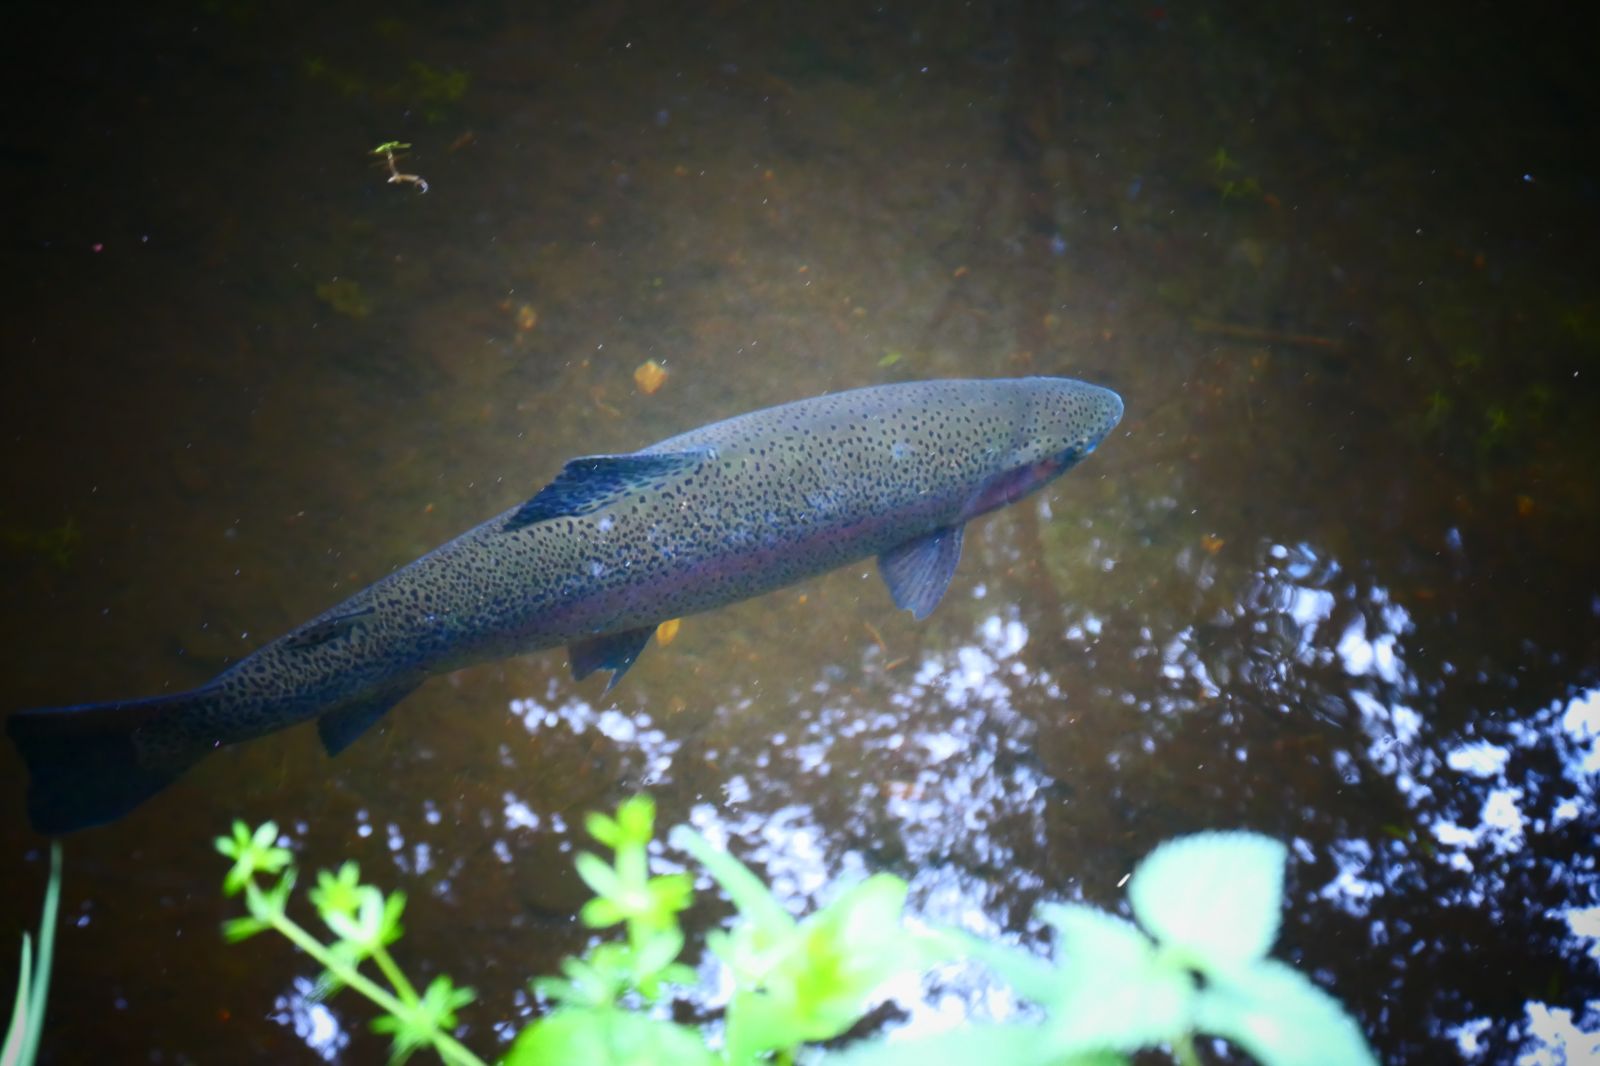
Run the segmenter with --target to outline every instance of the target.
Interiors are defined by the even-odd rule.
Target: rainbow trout
[[[30,769],[29,814],[37,830],[57,834],[111,821],[159,791],[209,751],[315,718],[327,753],[339,753],[430,675],[497,658],[565,645],[576,679],[607,669],[610,690],[640,655],[660,622],[753,597],[873,555],[895,603],[921,619],[935,608],[955,571],[965,522],[1016,500],[1058,476],[1088,455],[1121,419],[1123,402],[1110,390],[1068,379],[1043,377],[1011,380],[950,380],[881,385],[790,403],[714,423],[629,454],[577,457],[531,499],[455,538],[249,655],[198,689],[146,699],[17,711],[7,729]]]

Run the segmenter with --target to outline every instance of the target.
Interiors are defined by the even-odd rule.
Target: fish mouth
[[[1124,403],[1120,395],[1111,389],[1093,385],[1095,392],[1103,407],[1103,428],[1100,435],[1102,438],[1113,430],[1120,422],[1124,413]]]
[[[1088,436],[1087,445],[1082,451],[1085,455],[1094,450],[1106,436],[1112,432],[1120,422],[1124,413],[1124,403],[1120,395],[1112,389],[1085,383],[1083,387],[1089,399],[1093,401],[1097,408],[1096,429]]]

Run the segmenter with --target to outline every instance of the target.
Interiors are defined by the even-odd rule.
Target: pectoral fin
[[[609,693],[642,652],[655,630],[655,625],[635,629],[588,638],[571,643],[568,650],[572,673],[576,680],[582,680],[597,670],[606,669],[612,672],[605,691]]]
[[[709,453],[702,448],[676,452],[586,456],[570,460],[555,479],[514,513],[504,528],[508,533],[551,518],[588,514],[613,502],[627,492],[647,489],[651,483],[703,462]]]
[[[961,553],[963,526],[953,526],[939,529],[883,553],[878,558],[881,573],[897,606],[911,611],[916,619],[922,620],[935,608],[945,592],[955,572]]]
[[[418,687],[419,682],[388,689],[375,696],[337,708],[320,716],[317,721],[318,734],[328,756],[337,756],[380,719],[384,714]]]

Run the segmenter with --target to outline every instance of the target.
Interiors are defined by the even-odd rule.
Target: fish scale
[[[1087,456],[1121,419],[1122,401],[1110,390],[1065,378],[909,382],[851,390],[743,414],[675,436],[633,453],[575,458],[536,496],[437,548],[258,650],[195,691],[149,699],[18,711],[7,728],[30,767],[29,814],[41,831],[62,832],[115,819],[163,787],[206,752],[315,718],[327,751],[339,752],[429,676],[485,660],[566,645],[575,676],[608,669],[612,687],[640,655],[659,622],[728,605],[875,555],[895,603],[922,618],[938,603],[956,567],[965,522],[1037,489]]]

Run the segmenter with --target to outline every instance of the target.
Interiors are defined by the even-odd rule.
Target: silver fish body
[[[704,426],[630,454],[575,458],[534,498],[468,531],[263,647],[197,690],[153,699],[16,712],[7,727],[31,767],[30,815],[42,831],[61,832],[114,819],[157,791],[207,751],[316,717],[326,749],[339,752],[431,674],[517,653],[567,645],[576,676],[607,668],[613,686],[638,656],[661,621],[725,606],[875,555],[895,602],[923,618],[936,605],[956,567],[964,523],[1038,488],[1087,456],[1121,419],[1122,401],[1113,391],[1065,378],[915,382],[862,388],[764,409]]]

